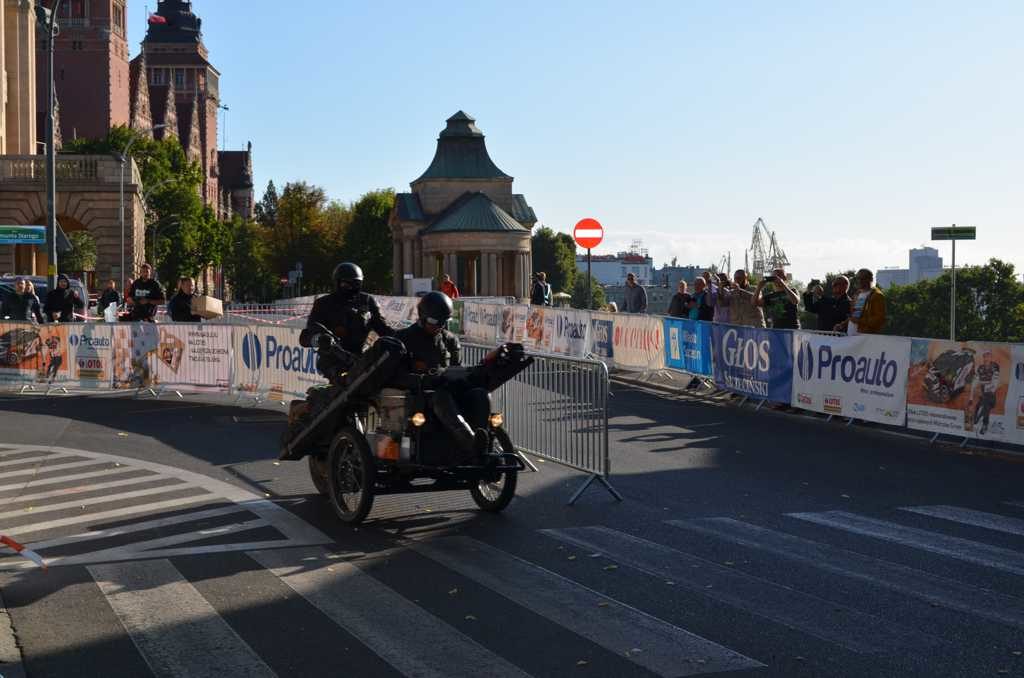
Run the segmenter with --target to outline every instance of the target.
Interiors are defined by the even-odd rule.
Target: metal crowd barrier
[[[573,494],[568,503],[572,505],[595,480],[621,501],[622,497],[609,482],[610,465],[608,424],[609,374],[605,364],[598,361],[533,354],[535,358],[534,365],[517,376],[492,395],[494,410],[504,413],[507,430],[518,448],[536,456],[589,474],[583,485]],[[476,344],[463,344],[463,364],[478,364],[492,347]]]

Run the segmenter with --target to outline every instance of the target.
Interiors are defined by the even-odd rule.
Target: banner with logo
[[[292,398],[303,398],[308,388],[326,381],[316,370],[316,351],[312,348],[304,348],[299,345],[299,329],[274,326],[251,326],[237,329],[233,332],[233,347],[234,367],[232,385],[234,391],[240,393],[265,394],[268,399],[282,401]]]
[[[22,385],[30,383],[60,385],[69,385],[73,380],[69,353],[68,328],[75,325],[35,325],[28,323],[0,323],[0,383]]]
[[[114,325],[94,323],[67,325],[70,351],[70,381],[79,387],[95,390],[111,389],[112,382],[113,341]]]
[[[231,328],[226,326],[175,323],[159,325],[159,342],[156,350],[150,356],[154,384],[194,390],[229,390],[231,382]]]
[[[792,333],[794,358],[792,406],[822,413],[900,426],[904,425],[906,418],[906,376],[909,366],[911,341],[905,338],[875,335],[833,336],[797,331]]]
[[[652,370],[664,368],[664,327],[662,319],[651,316],[627,314],[613,314],[613,340],[614,362],[617,367],[629,369]]]
[[[665,354],[665,367],[682,370],[691,374],[711,377],[712,372],[710,324],[704,322],[675,318],[664,318]]]
[[[555,309],[548,309],[545,320],[545,332],[544,343],[547,350],[552,353],[575,357],[583,357],[587,354],[589,347],[590,315],[585,311]]]
[[[543,346],[545,319],[550,308],[543,306],[534,306],[532,305],[528,307],[524,332],[523,342],[526,347],[538,350],[546,350]]]
[[[607,365],[612,365],[614,361],[614,346],[613,342],[614,332],[614,314],[604,313],[590,313],[590,352],[592,357],[603,362]]]
[[[466,338],[475,341],[491,346],[496,342],[499,319],[501,315],[501,307],[491,304],[483,304],[475,302],[465,302],[463,314],[463,333]]]
[[[405,328],[415,323],[417,319],[417,309],[419,298],[378,296],[376,300],[381,310],[381,315],[389,325],[397,329]]]
[[[1024,443],[1024,346],[977,342],[952,342],[940,340],[913,339],[907,385],[907,424],[909,428],[952,435]]]
[[[112,325],[112,337],[111,368],[112,372],[111,389],[134,389],[155,387],[152,357],[160,347],[160,326],[153,323],[132,323]]]
[[[790,403],[792,398],[792,377],[793,367],[791,330],[771,330],[730,325],[711,324],[713,371],[715,383],[721,387],[757,399],[763,399],[783,403]]]
[[[526,325],[530,307],[526,305],[518,304],[502,306],[501,315],[498,328],[498,342],[505,342],[524,343],[524,339],[526,331]]]

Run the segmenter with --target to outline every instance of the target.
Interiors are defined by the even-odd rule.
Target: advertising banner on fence
[[[654,370],[664,368],[664,326],[661,318],[642,315],[613,314],[613,340],[614,364],[618,367],[629,369]]]
[[[600,313],[591,313],[590,350],[592,356],[608,365],[614,364],[614,347],[613,343],[614,331],[614,314]]]
[[[73,380],[69,356],[68,325],[39,326],[26,323],[0,323],[0,383],[26,384],[30,383],[66,385]]]
[[[710,325],[703,322],[674,318],[664,318],[665,353],[665,367],[677,369],[696,375],[711,376],[712,372]]]
[[[543,306],[531,306],[528,307],[523,340],[524,345],[528,348],[532,348],[538,350],[544,350],[543,344],[545,319],[548,308]]]
[[[500,322],[498,330],[498,341],[503,342],[508,342],[523,343],[525,335],[527,318],[529,310],[529,305],[507,305],[502,308]]]
[[[230,386],[231,362],[231,327],[194,324],[159,324],[159,341],[157,350],[151,357],[155,383],[206,390],[227,390]]]
[[[975,342],[956,343],[942,340],[913,339],[907,388],[907,424],[910,428],[958,436],[982,438],[1024,443],[1024,346]]]
[[[497,337],[498,325],[501,314],[501,306],[471,302],[465,302],[463,316],[463,333],[467,339],[491,346],[495,343]]]
[[[789,403],[792,397],[792,332],[785,330],[771,330],[738,326],[713,324],[711,328],[714,380],[721,387],[757,399],[766,399],[774,402]]]
[[[111,388],[112,378],[113,343],[114,325],[92,323],[68,325],[69,335],[71,381],[82,387],[94,390]]]
[[[234,374],[232,387],[237,392],[267,395],[268,399],[281,401],[293,398],[303,398],[308,387],[326,382],[316,370],[316,354],[314,349],[301,347],[298,341],[300,329],[266,326],[250,326],[245,328],[238,328],[233,333]]]
[[[453,314],[448,324],[448,330],[457,335],[461,335],[463,332],[463,322],[464,302],[460,300],[453,300]]]
[[[907,374],[910,358],[910,339],[875,335],[833,336],[793,331],[793,353],[794,357],[792,405],[799,408],[827,414],[901,426],[905,423]]]
[[[552,353],[575,357],[584,357],[588,351],[589,343],[590,318],[588,312],[573,310],[556,310],[548,309],[545,320],[545,336],[544,340],[545,348]]]
[[[416,307],[419,298],[378,296],[376,299],[381,310],[381,315],[390,326],[397,328],[403,328],[415,323],[417,319]]]

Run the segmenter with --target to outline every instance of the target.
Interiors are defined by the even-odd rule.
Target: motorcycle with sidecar
[[[289,414],[289,431],[282,441],[281,460],[300,460],[307,456],[310,474],[318,492],[328,498],[340,520],[357,525],[370,513],[375,495],[467,490],[481,510],[497,513],[505,509],[515,495],[518,475],[526,466],[504,427],[503,415],[494,411],[474,418],[473,427],[484,432],[487,442],[471,454],[461,451],[436,413],[435,401],[441,389],[461,395],[475,389],[489,394],[534,363],[519,344],[504,344],[489,353],[478,366],[441,368],[424,374],[410,373],[403,344],[395,338],[383,337],[357,359],[343,350],[337,338],[325,326],[319,329],[329,341],[318,352],[325,365],[341,365],[341,369],[329,369],[330,385],[311,389],[306,401],[293,401]]]

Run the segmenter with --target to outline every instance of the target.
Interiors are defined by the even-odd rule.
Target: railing
[[[90,19],[87,17],[76,17],[74,18],[58,18],[58,24],[61,29],[69,29],[86,28],[90,26]]]
[[[113,157],[104,155],[57,155],[55,164],[57,182],[117,183],[120,179],[120,164]],[[46,178],[46,157],[41,155],[0,156],[0,182],[44,182]],[[130,173],[125,176],[126,183],[137,184],[142,181],[137,167],[132,161]]]

